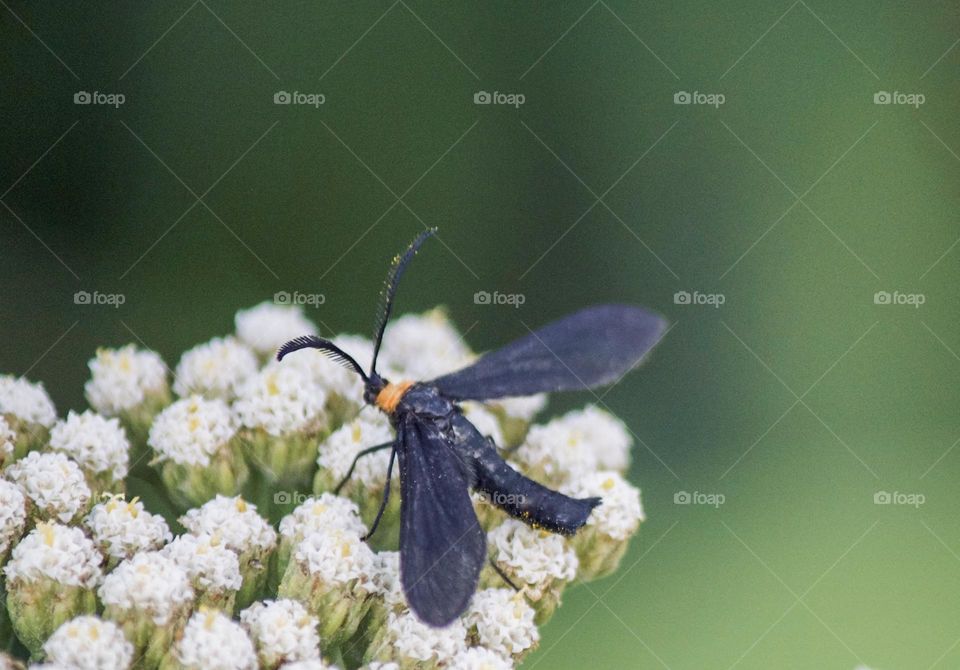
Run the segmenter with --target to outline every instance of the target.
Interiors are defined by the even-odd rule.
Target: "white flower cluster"
[[[318,620],[313,616],[297,601],[285,599],[274,601],[257,602],[240,613],[240,621],[253,641],[262,664],[268,667],[273,667],[282,662],[292,662],[319,659],[319,637],[317,632]]]
[[[569,581],[576,577],[578,565],[578,560],[575,552],[568,547],[563,537],[549,532],[535,529],[515,519],[508,519],[488,533],[488,543],[493,550],[498,564],[509,567],[512,576],[516,576],[535,591],[537,586],[554,580]]]
[[[464,341],[462,336],[448,319],[444,310],[437,308],[420,315],[409,314],[396,318],[386,328],[381,354],[385,369],[392,369],[400,377],[415,380],[429,380],[463,367],[472,361],[475,356]]]
[[[198,535],[187,534],[179,536],[162,549],[161,553],[170,558],[187,573],[196,588],[215,591],[235,591],[240,589],[242,582],[239,561],[236,553],[225,546],[218,534],[203,533]]]
[[[583,473],[604,469],[624,472],[629,464],[629,450],[632,443],[631,436],[622,422],[608,413],[593,406],[589,406],[581,410],[573,411],[544,425],[531,427],[526,439],[516,452],[516,458],[524,465],[542,472],[554,481],[564,481]]]
[[[520,656],[534,647],[539,642],[539,633],[534,621],[535,611],[526,601],[522,594],[508,589],[492,588],[479,591],[472,600],[470,608],[463,618],[467,629],[475,632],[478,642],[481,646],[506,658]]]
[[[355,457],[363,449],[394,440],[394,432],[387,419],[382,413],[368,410],[362,412],[353,420],[337,429],[319,446],[317,462],[318,466],[331,474],[334,480],[338,481],[345,477]],[[389,459],[389,448],[363,457],[357,463],[351,479],[369,488],[377,488],[385,485]]]
[[[352,371],[330,358],[321,351],[306,349],[292,354],[284,358],[283,365],[301,369],[317,384],[327,392],[356,402],[363,397],[363,381]],[[341,335],[333,338],[332,342],[362,364],[372,359],[373,343],[368,339],[358,335]]]
[[[251,551],[269,551],[275,547],[277,539],[276,532],[265,519],[258,514],[256,506],[246,502],[242,497],[217,496],[199,508],[190,510],[180,518],[180,523],[191,533],[195,535],[209,534],[219,537],[227,548],[239,553]]]
[[[271,356],[287,341],[295,337],[316,333],[316,328],[304,315],[301,307],[276,305],[270,302],[264,302],[252,308],[237,312],[235,319],[236,334],[241,341],[259,354]]]
[[[94,409],[108,416],[112,416],[140,405],[148,395],[165,393],[167,389],[167,369],[159,355],[154,352],[140,350],[131,344],[119,349],[99,349],[95,358],[91,359],[88,364],[92,376],[85,386],[87,400]]]
[[[466,648],[466,629],[462,621],[458,619],[445,628],[435,628],[421,622],[410,612],[399,614],[392,612],[388,616],[386,624],[388,633],[398,656],[424,663],[447,663]]]
[[[157,453],[160,460],[170,460],[178,464],[204,466],[208,465],[212,456],[235,435],[237,425],[229,407],[222,399],[208,400],[200,396],[194,395],[176,402],[165,409],[156,417],[149,433],[148,443]]]
[[[77,464],[61,453],[43,453],[34,451],[7,468],[6,474],[9,479],[18,485],[31,500],[35,515],[45,519],[55,519],[67,524],[78,515],[86,510],[91,497],[91,492],[81,469]]]
[[[234,409],[241,423],[248,428],[261,428],[271,435],[278,436],[302,430],[309,430],[323,421],[327,394],[323,387],[301,368],[273,362],[248,380],[240,387]]]
[[[52,429],[50,435],[50,448],[54,451],[64,453],[89,472],[95,474],[107,473],[115,480],[122,480],[127,474],[130,446],[125,432],[116,418],[106,418],[92,411],[77,413],[70,411],[66,420],[57,422]]]
[[[280,535],[285,538],[301,538],[315,531],[338,529],[361,536],[366,532],[366,528],[360,518],[357,504],[346,498],[329,493],[324,493],[318,496],[307,499],[280,521],[279,528]]]
[[[162,516],[146,511],[142,502],[138,499],[127,501],[121,495],[110,495],[107,500],[94,506],[84,522],[96,544],[104,554],[114,559],[122,559],[129,558],[139,552],[159,549],[173,538],[166,522]]]
[[[349,583],[353,580],[366,580],[374,574],[374,553],[366,543],[362,542],[356,533],[335,528],[315,531],[307,534],[294,550],[293,558],[304,566],[313,577],[328,585]]]
[[[220,398],[229,400],[235,397],[238,387],[247,379],[255,374],[259,366],[253,351],[232,337],[218,338],[197,346],[183,354],[174,373],[174,391],[181,397],[197,394],[210,398]]]
[[[73,619],[60,626],[47,641],[43,648],[48,661],[78,670],[128,669],[133,661],[134,651],[133,645],[126,639],[122,630],[112,622],[102,620],[94,616],[82,616]]]
[[[25,379],[8,375],[0,375],[0,415],[9,415],[23,421],[37,424],[49,428],[56,421],[56,411],[52,401],[41,383],[32,383]]]
[[[95,587],[101,581],[102,573],[100,567],[103,559],[90,539],[86,537],[81,529],[57,524],[41,523],[16,545],[4,570],[8,585],[20,582],[25,583],[47,580],[63,586]]]
[[[156,551],[140,553],[121,563],[105,577],[98,593],[103,604],[123,612],[134,612],[147,617],[159,626],[163,626],[177,613],[189,607],[195,596],[187,574],[173,560]]]
[[[602,504],[593,509],[586,526],[595,528],[603,534],[617,540],[626,540],[636,532],[640,523],[645,519],[640,497],[640,491],[625,480],[617,471],[600,471],[586,473],[563,488],[563,492],[574,497],[589,497],[598,496],[602,498]]]
[[[175,651],[176,657],[183,670],[255,670],[259,667],[254,645],[242,627],[219,611],[210,609],[198,611],[190,618]]]

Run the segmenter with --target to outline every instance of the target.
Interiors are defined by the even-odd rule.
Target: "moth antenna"
[[[376,364],[385,328],[389,319],[399,282],[409,262],[417,252],[425,240],[437,232],[437,228],[428,228],[420,233],[409,245],[403,253],[395,256],[385,282],[384,288],[381,294],[374,331],[374,349],[370,372],[372,378],[376,373]]]
[[[369,379],[359,364],[348,354],[328,340],[312,335],[308,335],[292,339],[280,347],[276,355],[277,360],[281,361],[287,355],[296,351],[307,348],[318,349],[325,355],[339,364],[356,372],[366,383]]]

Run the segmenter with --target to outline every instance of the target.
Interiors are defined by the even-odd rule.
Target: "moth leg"
[[[397,452],[395,446],[391,453],[388,467],[386,483],[381,503],[371,527],[370,531],[361,538],[362,541],[367,541],[376,531],[380,522],[389,500],[392,476],[392,472]]]
[[[497,564],[492,557],[489,559],[489,563],[494,570],[500,577],[503,581],[507,583],[514,591],[518,592],[521,590],[509,577]]]
[[[366,448],[359,452],[353,460],[346,474],[333,490],[333,494],[338,494],[343,487],[351,477],[359,459],[362,457],[392,446],[395,442],[392,441]]]

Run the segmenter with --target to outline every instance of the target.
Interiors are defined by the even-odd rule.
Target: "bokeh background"
[[[674,327],[646,365],[609,391],[551,400],[550,413],[597,401],[625,419],[636,436],[632,480],[642,487],[648,518],[617,576],[572,589],[526,668],[950,668],[960,666],[960,458],[958,290],[960,9],[952,2],[582,2],[558,3],[293,2],[33,3],[0,1],[0,241],[0,370],[44,381],[61,411],[82,407],[86,362],[98,346],[134,342],[158,350],[172,365],[186,348],[232,329],[233,313],[282,291],[324,294],[324,305],[307,310],[325,332],[367,332],[388,258],[426,225],[441,229],[407,275],[398,310],[411,312],[444,303],[475,349],[489,349],[574,308],[606,300],[642,303],[666,314]],[[76,291],[124,295],[121,307],[74,304]],[[524,296],[521,307],[476,304],[477,290]],[[125,95],[121,106],[73,104],[80,91]],[[321,106],[273,103],[278,91],[325,95]],[[524,95],[523,105],[474,104],[479,91]]]

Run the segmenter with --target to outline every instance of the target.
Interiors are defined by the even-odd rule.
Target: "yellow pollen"
[[[88,634],[90,639],[95,641],[99,639],[99,629],[95,626],[91,626],[88,630]]]
[[[362,430],[360,424],[354,421],[351,434],[353,442],[358,443],[362,440]]]
[[[276,375],[270,375],[267,379],[267,390],[269,395],[274,396],[279,395],[280,391],[276,381]]]
[[[200,610],[205,616],[204,624],[204,628],[208,631],[212,630],[216,621],[216,615],[217,611],[215,609],[209,608],[202,606]]]
[[[318,516],[322,515],[327,509],[326,505],[318,502],[313,505],[312,510],[313,515]]]
[[[612,478],[608,478],[603,482],[602,487],[603,489],[608,491],[614,488],[616,482]]]
[[[67,629],[67,633],[68,637],[76,639],[79,635],[79,631],[76,625],[72,625]]]
[[[247,511],[247,504],[242,498],[238,498],[235,505],[238,512],[243,513]]]
[[[199,428],[201,424],[199,417],[191,417],[188,423],[188,428],[191,432],[195,432]]]
[[[377,407],[386,413],[391,414],[393,413],[403,396],[414,383],[410,381],[402,381],[397,383],[388,383],[378,394],[375,401]]]
[[[350,556],[352,552],[351,546],[347,543],[343,543],[341,546],[341,556],[345,558]]]
[[[55,536],[54,527],[48,523],[39,523],[38,528],[43,536],[44,543],[49,547],[54,546]]]

